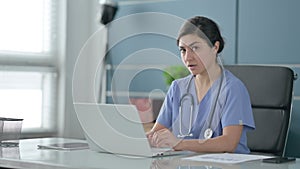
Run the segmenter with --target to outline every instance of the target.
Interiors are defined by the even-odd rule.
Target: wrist
[[[185,139],[181,139],[179,140],[178,140],[177,144],[174,146],[172,148],[177,151],[183,150],[183,146],[185,141],[183,140]]]

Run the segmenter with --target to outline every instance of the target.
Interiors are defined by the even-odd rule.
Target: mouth
[[[193,68],[197,66],[196,64],[188,64],[189,69],[190,68]]]

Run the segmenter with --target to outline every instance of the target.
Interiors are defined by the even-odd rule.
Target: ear
[[[219,49],[220,43],[219,41],[216,41],[213,47],[214,52],[217,53],[218,53]]]

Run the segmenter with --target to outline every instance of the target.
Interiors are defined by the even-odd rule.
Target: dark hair
[[[187,20],[183,25],[180,30],[179,33],[177,40],[177,45],[179,44],[179,40],[182,36],[190,34],[195,34],[199,36],[201,38],[205,39],[210,46],[212,47],[216,42],[217,41],[219,41],[220,45],[219,46],[218,53],[219,53],[223,50],[224,46],[224,41],[222,37],[218,26],[215,22],[208,18],[201,16],[197,16]]]

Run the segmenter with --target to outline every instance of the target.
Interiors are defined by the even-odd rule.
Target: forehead
[[[178,46],[189,46],[194,43],[196,42],[199,43],[206,43],[206,41],[202,38],[201,38],[198,36],[194,34],[189,34],[182,36],[179,40]]]

